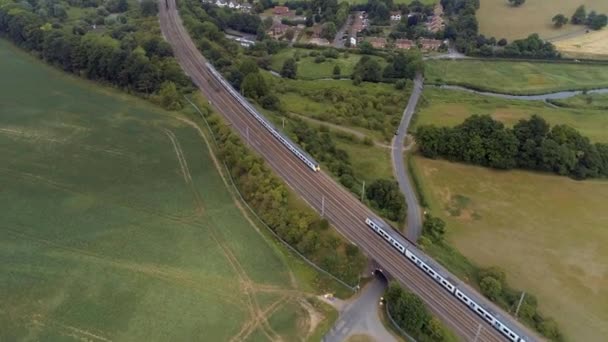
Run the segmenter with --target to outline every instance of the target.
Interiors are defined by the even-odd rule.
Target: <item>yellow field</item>
[[[606,28],[600,31],[592,32],[582,35],[554,42],[559,51],[563,53],[566,57],[579,58],[587,58],[608,59],[608,30]]]
[[[569,341],[604,341],[608,333],[608,287],[608,212],[605,207],[608,202],[608,181],[575,181],[565,177],[522,171],[498,171],[485,168],[418,157],[414,157],[415,169],[422,181],[423,190],[433,212],[447,221],[448,229],[447,240],[468,258],[481,266],[498,265],[506,271],[509,283],[513,286],[533,293],[539,300],[541,311],[555,318]]]
[[[503,38],[510,40],[527,37],[530,33],[537,33],[542,37],[548,39],[574,32],[584,30],[585,26],[566,25],[560,29],[554,29],[551,20],[555,14],[561,13],[570,18],[579,5],[585,5],[587,12],[594,10],[599,13],[608,13],[608,1],[604,0],[528,0],[524,5],[517,7],[510,6],[506,0],[481,0],[481,6],[477,13],[477,18],[479,22],[479,32],[487,36],[493,36],[498,39]]]

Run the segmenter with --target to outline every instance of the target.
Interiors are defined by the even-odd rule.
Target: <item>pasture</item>
[[[584,32],[585,27],[567,24],[560,29],[555,29],[551,21],[553,16],[560,13],[570,18],[578,6],[585,5],[588,12],[594,10],[599,13],[608,13],[608,3],[604,0],[581,0],[577,1],[567,0],[544,0],[526,1],[521,7],[513,7],[505,0],[481,0],[480,7],[476,14],[479,25],[479,33],[489,37],[506,38],[510,41],[515,39],[524,38],[533,33],[537,33],[543,38],[548,39],[555,38],[577,32]]]
[[[434,124],[440,126],[451,126],[462,123],[468,117],[475,114],[487,114],[509,126],[516,124],[519,120],[528,118],[534,114],[541,116],[553,125],[558,124],[566,124],[575,128],[595,142],[608,142],[608,115],[602,110],[579,108],[553,108],[540,101],[528,101],[506,100],[468,93],[462,91],[446,90],[434,88],[425,88],[423,95],[423,104],[419,106],[418,111],[412,126],[411,130],[415,130],[417,126],[425,124]]]
[[[507,172],[439,160],[433,160],[415,156],[414,160],[415,170],[421,180],[423,191],[433,213],[443,218],[448,226],[447,241],[473,262],[481,266],[499,266],[506,271],[508,281],[512,286],[528,291],[537,297],[542,311],[555,318],[569,341],[601,341],[608,333],[608,271],[608,250],[604,247],[608,241],[608,212],[604,209],[608,199],[608,180],[577,181],[564,177],[516,170]]]
[[[608,65],[599,65],[560,63],[542,63],[472,60],[453,61],[441,60],[426,61],[425,77],[428,82],[460,85],[493,92],[513,94],[539,94],[566,90],[608,87]]]
[[[239,209],[213,162],[213,158],[195,125],[179,113],[168,113],[146,102],[98,85],[62,74],[0,40],[0,156],[0,205],[2,209],[0,255],[0,340],[76,340],[99,341],[122,340],[260,340],[305,338],[313,333],[309,306],[302,305],[303,292],[287,264],[291,262],[252,225]]]
[[[608,109],[608,94],[592,94],[583,94],[572,97],[567,99],[559,100],[555,100],[551,102],[561,106],[572,108],[601,109],[605,110]]]
[[[608,29],[604,29],[599,31],[591,31],[590,33],[579,35],[573,37],[555,41],[554,44],[556,47],[564,56],[572,58],[583,58],[608,59]]]

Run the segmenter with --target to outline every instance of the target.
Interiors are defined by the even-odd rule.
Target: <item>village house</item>
[[[396,11],[392,11],[391,13],[390,11],[390,20],[393,21],[400,21],[402,18],[402,16],[400,12]]]
[[[439,49],[443,42],[440,40],[422,38],[424,39],[420,39],[420,44],[423,50],[435,50]]]
[[[398,49],[403,49],[407,50],[411,48],[416,45],[415,44],[414,41],[407,39],[397,39],[395,42],[395,47]]]
[[[272,11],[274,15],[279,16],[292,16],[296,13],[291,13],[288,7],[284,6],[275,6]]]
[[[268,32],[269,35],[275,38],[277,38],[281,36],[286,33],[290,26],[283,24],[279,22],[274,22],[272,26]]]
[[[370,37],[368,41],[374,48],[379,49],[380,49],[385,47],[387,43],[386,39],[382,37]]]

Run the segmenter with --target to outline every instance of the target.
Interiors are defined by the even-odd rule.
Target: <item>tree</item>
[[[562,14],[557,14],[552,18],[552,22],[553,22],[555,27],[560,28],[568,22],[568,18],[566,17]]]
[[[525,0],[508,0],[508,1],[512,6],[517,7],[523,5],[525,2]]]
[[[362,54],[370,54],[372,53],[374,49],[371,43],[367,41],[364,41],[359,44],[359,49]]]
[[[243,80],[241,85],[241,89],[244,95],[251,98],[256,99],[260,98],[264,96],[268,93],[268,87],[263,77],[260,73],[249,73]]]
[[[288,78],[295,79],[297,74],[297,64],[294,58],[288,58],[284,63],[280,73],[282,77]]]
[[[495,278],[491,276],[487,276],[480,280],[480,288],[483,294],[491,300],[496,301],[501,296],[502,292],[502,285],[500,281]]]
[[[428,215],[423,224],[423,230],[424,234],[428,236],[433,242],[441,242],[445,233],[445,228],[446,224],[441,218],[435,217]]]
[[[295,36],[295,31],[292,29],[288,29],[285,34],[285,38],[289,41],[292,41]]]
[[[146,17],[151,16],[155,16],[158,12],[157,1],[151,0],[144,0],[140,2],[140,7],[142,15]]]
[[[405,218],[406,210],[406,204],[405,199],[399,188],[398,183],[394,181],[385,179],[378,179],[370,184],[366,190],[366,198],[371,201],[372,205],[378,209],[382,210],[384,215],[388,218],[394,221],[401,221]]]
[[[320,35],[321,35],[321,37],[326,39],[331,42],[332,41],[333,41],[337,32],[336,25],[332,22],[328,22],[323,24]]]
[[[336,64],[333,69],[333,78],[335,78],[339,79],[341,76],[341,70],[339,65],[337,64]]]
[[[585,6],[581,4],[575,11],[573,15],[570,20],[573,25],[581,25],[585,23],[587,17],[586,12]]]
[[[595,30],[599,30],[606,26],[608,23],[608,16],[604,14],[600,14],[593,17],[588,24],[591,29]]]
[[[498,46],[506,46],[508,43],[507,39],[503,38],[502,38],[498,41],[497,45],[498,43]]]
[[[177,90],[176,86],[173,82],[167,81],[162,84],[159,93],[160,102],[163,107],[169,110],[178,110],[182,109],[181,96]]]

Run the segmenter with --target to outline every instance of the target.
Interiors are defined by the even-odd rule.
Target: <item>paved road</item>
[[[267,131],[223,85],[215,79],[205,64],[205,59],[187,33],[176,10],[175,0],[168,0],[168,8],[160,6],[160,23],[162,32],[172,47],[178,62],[196,85],[213,106],[241,137],[247,137],[251,147],[267,162],[269,166],[290,188],[313,208],[319,212],[324,207],[325,216],[345,238],[357,244],[364,253],[374,260],[397,281],[421,297],[432,312],[445,322],[455,333],[465,340],[472,340],[476,336],[479,325],[484,326],[479,336],[479,341],[504,341],[500,334],[443,288],[366,226],[365,219],[375,214],[325,172],[313,172]],[[503,311],[470,289],[472,298],[505,317],[509,317]],[[535,336],[512,319],[511,325],[516,326],[530,336]],[[423,258],[425,254],[413,245],[407,247]],[[460,286],[466,287],[466,284],[458,283],[454,275],[448,275]],[[427,260],[432,267],[441,269],[439,265]],[[446,274],[450,273],[442,269]]]
[[[350,336],[356,334],[365,334],[380,342],[396,342],[396,339],[387,330],[380,320],[378,309],[380,298],[383,294],[387,285],[385,280],[375,277],[361,292],[355,300],[347,304],[341,311],[339,317],[334,326],[323,338],[323,342],[343,342]]]
[[[406,237],[412,241],[417,241],[422,231],[422,216],[416,193],[411,181],[408,176],[404,161],[403,146],[410,122],[414,113],[423,88],[423,78],[420,73],[415,78],[411,96],[403,113],[402,119],[398,129],[398,134],[393,138],[391,155],[393,164],[393,169],[401,191],[405,196],[407,204],[407,224]]]
[[[342,37],[346,32],[346,31],[350,26],[352,22],[353,18],[353,14],[349,15],[346,21],[343,25],[337,32],[334,39],[333,43],[334,47],[339,48],[344,48],[345,46],[345,40],[342,39]]]

